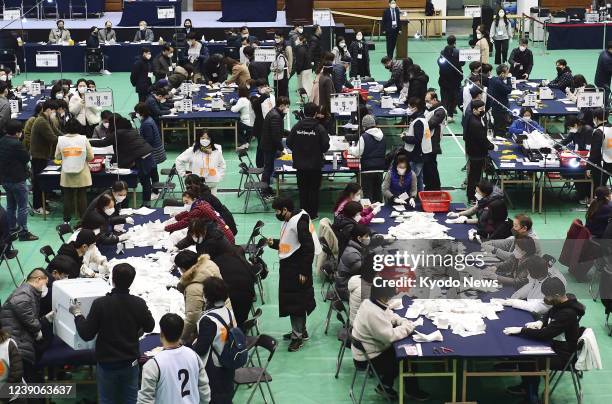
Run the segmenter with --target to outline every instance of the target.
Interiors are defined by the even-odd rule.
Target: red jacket
[[[234,236],[229,227],[225,223],[218,213],[214,210],[210,204],[202,200],[198,200],[193,203],[190,211],[181,212],[175,216],[177,223],[172,224],[165,226],[165,231],[172,232],[187,228],[191,220],[197,218],[204,218],[216,222],[219,229],[225,236],[230,243],[235,244]]]
[[[593,249],[590,242],[591,234],[589,230],[584,226],[581,220],[575,219],[569,229],[559,258],[559,263],[568,267],[569,272],[577,278],[583,278],[588,272],[593,264]]]

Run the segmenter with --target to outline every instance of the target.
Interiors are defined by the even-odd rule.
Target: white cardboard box
[[[81,309],[84,316],[88,315],[92,303],[99,297],[106,295],[111,289],[108,283],[102,279],[98,278],[78,278],[76,279],[68,279],[53,282],[52,301],[52,306],[55,311],[54,326],[54,333],[71,348],[78,350],[93,349],[95,345],[95,339],[91,341],[85,341],[80,338],[76,330],[74,316],[68,311],[73,300],[76,299],[81,303]]]

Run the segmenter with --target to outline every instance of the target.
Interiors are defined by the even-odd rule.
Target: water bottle
[[[110,173],[111,167],[111,156],[106,155],[104,161],[105,171],[106,173]]]
[[[333,153],[333,166],[332,164],[333,170],[337,170],[338,168],[338,158],[337,153]]]
[[[358,75],[355,81],[354,88],[357,89],[361,89],[361,79],[360,75]]]

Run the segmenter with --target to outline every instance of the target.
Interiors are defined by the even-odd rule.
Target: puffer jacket
[[[349,296],[348,282],[351,277],[361,273],[363,246],[354,240],[350,240],[341,257],[337,268],[335,283],[336,289],[343,300],[348,300]]]
[[[8,333],[15,342],[16,342],[23,359],[33,364],[36,360],[35,355],[35,343],[36,335],[41,332],[42,326],[40,318],[40,305],[41,293],[28,283],[25,283],[18,287],[8,298],[2,307],[0,314],[0,324],[3,330]]]
[[[357,224],[354,218],[348,218],[341,213],[336,216],[332,225],[332,228],[337,238],[338,242],[338,246],[339,256],[341,257],[345,249],[348,245],[351,237],[351,233],[356,224]]]
[[[210,258],[207,254],[199,255],[197,263],[183,273],[176,288],[185,295],[185,322],[183,332],[181,339],[185,342],[191,343],[196,338],[196,330],[198,321],[205,303],[203,295],[203,282],[210,277],[215,277],[222,278],[219,268]],[[226,307],[231,308],[229,298],[226,302]]]

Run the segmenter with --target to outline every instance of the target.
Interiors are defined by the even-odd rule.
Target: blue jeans
[[[105,364],[102,365],[98,363],[96,371],[96,377],[99,399],[99,404],[135,404],[137,401],[137,395],[139,388],[139,367],[130,365],[116,368]]]
[[[150,154],[147,158],[140,158],[136,160],[135,164],[138,171],[139,179],[143,189],[142,192],[142,199],[143,205],[149,205],[151,199],[152,187],[152,179],[151,177],[152,171],[156,166],[153,158]]]
[[[417,178],[417,191],[419,192],[423,191],[424,187],[423,176],[423,172],[424,162],[411,162],[411,168],[412,170],[415,174]]]
[[[28,231],[27,227],[28,205],[28,190],[25,182],[13,183],[4,182],[3,187],[5,190],[7,198],[7,208],[6,210],[8,218],[9,230],[14,231],[18,229],[20,234],[24,234]]]

